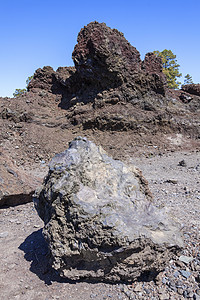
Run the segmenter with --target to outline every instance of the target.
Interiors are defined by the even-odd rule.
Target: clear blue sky
[[[55,70],[60,66],[68,66],[73,65],[71,55],[76,42],[77,35],[82,27],[92,21],[104,22],[112,28],[116,28],[124,33],[127,40],[140,51],[142,59],[146,53],[155,50],[171,49],[176,54],[180,69],[184,77],[187,73],[191,74],[195,83],[200,83],[200,0],[169,0],[165,1],[159,0],[135,0],[129,1],[107,0],[95,1],[79,0],[75,1],[59,0],[2,0],[0,4],[0,37],[1,41],[0,50],[0,96],[9,96],[11,97],[16,88],[24,88],[27,77],[32,75],[37,68],[47,65],[52,66]]]

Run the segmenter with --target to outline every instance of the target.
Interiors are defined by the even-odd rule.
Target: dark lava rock
[[[31,122],[32,120],[32,113],[28,112],[19,111],[15,111],[5,107],[0,113],[0,117],[3,119],[7,119],[16,123],[23,122]]]
[[[35,206],[44,223],[44,235],[49,245],[51,253],[53,267],[63,276],[74,280],[78,279],[103,280],[115,282],[120,281],[132,281],[136,279],[145,277],[149,274],[156,274],[163,269],[165,265],[179,250],[182,245],[182,239],[176,223],[166,214],[165,210],[155,207],[146,181],[139,170],[132,165],[126,165],[122,162],[109,157],[102,148],[84,138],[78,137],[69,144],[69,149],[55,156],[50,163],[48,174],[41,189],[37,191],[34,197]]]
[[[148,73],[152,74],[155,73],[159,74],[163,74],[162,71],[163,69],[162,64],[162,60],[161,58],[156,56],[153,52],[152,52],[145,54],[145,58],[143,62],[142,63],[142,69],[143,69]]]
[[[178,164],[178,166],[186,167],[187,165],[185,161],[186,160],[181,160]]]
[[[135,47],[134,47],[125,39],[123,34],[117,30],[109,28],[105,23],[92,22],[83,28],[78,35],[77,42],[78,42],[74,49],[72,56],[77,70],[82,78],[94,81],[107,87],[116,86],[116,84],[121,84],[128,75],[129,78],[131,74],[136,73],[141,70],[141,63],[140,54]]]
[[[185,103],[189,103],[193,98],[192,99],[191,95],[185,93],[181,93],[179,97],[182,102]]]
[[[200,84],[188,84],[186,85],[182,85],[181,88],[182,90],[190,94],[200,96]]]
[[[48,66],[45,66],[45,67],[37,69],[34,74],[33,78],[29,83],[28,87],[28,91],[32,91],[40,89],[50,92],[52,91],[53,79],[53,74],[55,73],[52,67]]]
[[[42,106],[46,104],[47,100],[56,101],[61,108],[67,110],[67,128],[74,126],[82,126],[83,129],[93,129],[119,131],[126,131],[131,130],[136,132],[141,131],[142,134],[150,131],[154,134],[157,132],[162,132],[166,134],[174,132],[181,133],[194,138],[199,138],[199,121],[200,97],[195,95],[191,97],[189,91],[168,89],[165,76],[162,70],[162,62],[160,58],[151,53],[147,53],[143,61],[141,61],[139,51],[127,41],[122,33],[115,29],[109,27],[104,23],[92,22],[80,30],[72,56],[74,61],[75,67],[60,67],[55,71],[50,67],[45,67],[36,71],[28,87],[29,94],[36,93],[41,99]]]
[[[92,22],[80,30],[78,35],[77,42],[72,55],[75,64],[75,68],[71,67],[60,67],[56,72],[50,67],[46,67],[37,70],[28,87],[29,92],[39,89],[46,90],[55,94],[63,94],[61,106],[67,108],[81,102],[85,104],[89,102],[95,102],[95,99],[104,100],[104,98],[98,95],[103,91],[108,91],[109,97],[114,98],[112,95],[120,94],[121,101],[127,102],[135,97],[140,98],[145,95],[154,94],[165,95],[166,83],[165,75],[162,72],[162,61],[152,53],[147,54],[144,61],[142,63],[139,51],[127,41],[122,33],[115,29],[109,27],[104,23]]]
[[[125,38],[123,34],[117,30],[109,28],[105,23],[92,22],[83,28],[78,35],[77,44],[72,55],[77,72],[82,80],[94,84],[98,89],[115,88],[120,86],[124,89],[129,88],[132,90],[132,94],[139,96],[148,92],[153,91],[160,94],[164,94],[166,81],[165,76],[162,72],[162,61],[152,53],[148,53],[145,58],[144,62],[141,61],[140,54],[137,49],[130,44]]]

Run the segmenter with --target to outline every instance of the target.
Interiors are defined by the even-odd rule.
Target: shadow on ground
[[[29,235],[19,247],[19,249],[23,251],[24,253],[24,257],[27,261],[31,262],[30,271],[34,273],[43,281],[48,285],[51,285],[53,281],[62,282],[70,282],[60,277],[58,273],[50,266],[49,261],[50,257],[48,248],[47,243],[46,243],[42,233],[42,229],[36,231]],[[76,282],[72,282],[70,283],[74,283]]]
[[[49,251],[48,246],[44,238],[42,232],[42,228],[41,230],[36,231],[29,235],[19,247],[24,253],[24,258],[29,262],[31,262],[30,271],[37,275],[40,279],[46,283],[44,284],[50,285],[54,282],[67,283],[76,284],[77,282],[81,282],[84,280],[73,280],[62,278],[57,271],[52,268],[50,264],[50,255]],[[137,281],[150,281],[154,279],[158,274],[154,272],[149,272],[142,275]],[[83,281],[95,284],[93,283],[97,283],[100,281],[88,280]],[[113,284],[111,281],[109,284]],[[125,283],[124,281],[120,283]]]

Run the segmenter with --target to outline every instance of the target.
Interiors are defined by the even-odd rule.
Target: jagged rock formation
[[[45,223],[44,230],[44,235],[49,245],[52,257],[53,266],[62,276],[72,279],[108,280],[115,282],[122,280],[131,282],[148,274],[157,274],[177,251],[182,244],[181,236],[177,225],[163,210],[154,206],[151,194],[148,188],[148,184],[138,169],[131,165],[126,165],[120,161],[114,160],[106,154],[104,150],[85,138],[78,137],[70,143],[69,149],[55,156],[50,163],[49,172],[40,191],[34,196],[35,205],[39,215]]]
[[[45,67],[42,69],[38,69],[28,87],[29,91],[39,88],[58,94],[62,94],[62,107],[67,108],[77,103],[85,103],[105,100],[101,96],[102,91],[113,89],[112,95],[117,93],[121,95],[121,101],[127,102],[134,98],[139,98],[153,94],[165,95],[166,83],[165,77],[162,71],[162,64],[161,59],[157,57],[152,53],[147,54],[143,62],[140,60],[140,54],[124,37],[122,33],[117,30],[107,27],[105,23],[92,22],[83,28],[78,35],[77,44],[74,49],[72,56],[75,64],[75,68],[59,68],[55,73],[51,67]]]
[[[123,83],[126,78],[141,70],[141,63],[140,54],[135,47],[131,46],[124,37],[122,33],[115,29],[112,29],[108,27],[103,23],[92,22],[83,28],[80,32],[77,39],[77,44],[74,49],[72,56],[78,73],[79,73],[82,80],[87,80],[94,83],[102,88],[114,87]]]
[[[181,89],[186,92],[193,95],[200,96],[200,84],[188,84],[186,85],[182,85]]]
[[[194,113],[198,111],[200,107],[200,102],[198,96],[189,97],[191,95],[182,90],[182,92],[169,90],[166,85],[166,78],[162,71],[162,61],[152,53],[147,53],[143,62],[141,61],[139,52],[125,38],[122,33],[117,30],[107,27],[105,23],[92,22],[83,28],[78,35],[77,42],[72,55],[76,67],[60,67],[56,72],[50,67],[45,67],[37,70],[28,88],[30,92],[48,93],[50,97],[55,96],[56,100],[61,108],[67,109],[67,121],[73,125],[80,125],[85,129],[89,129],[96,128],[100,130],[138,130],[138,128],[147,128],[143,130],[148,130],[152,125],[155,129],[159,124],[159,130],[163,130],[163,124],[165,132],[172,131],[178,128],[179,132],[183,130],[195,131],[195,136],[199,134],[198,126],[191,124],[190,112]],[[181,116],[188,114],[188,121]],[[152,112],[148,119],[147,112]]]

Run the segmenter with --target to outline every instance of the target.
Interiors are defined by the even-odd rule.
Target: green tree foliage
[[[26,81],[26,88],[24,89],[16,89],[14,93],[13,94],[13,95],[15,98],[18,97],[26,92],[27,90],[28,85],[33,78],[33,74],[32,76],[29,76]]]
[[[18,97],[23,94],[28,90],[26,89],[16,89],[14,93],[13,94],[13,95],[15,98]]]
[[[168,85],[168,87],[174,89],[178,89],[181,82],[180,82],[176,80],[183,75],[180,72],[179,74],[179,69],[180,65],[177,62],[176,57],[171,50],[168,50],[166,49],[162,51],[155,51],[153,52],[156,56],[161,57],[163,65],[163,72],[166,76]]]
[[[188,74],[184,77],[184,85],[191,84],[193,83],[192,76]]]
[[[33,78],[34,75],[30,76],[29,76],[26,81],[26,87],[27,89],[28,85]]]

